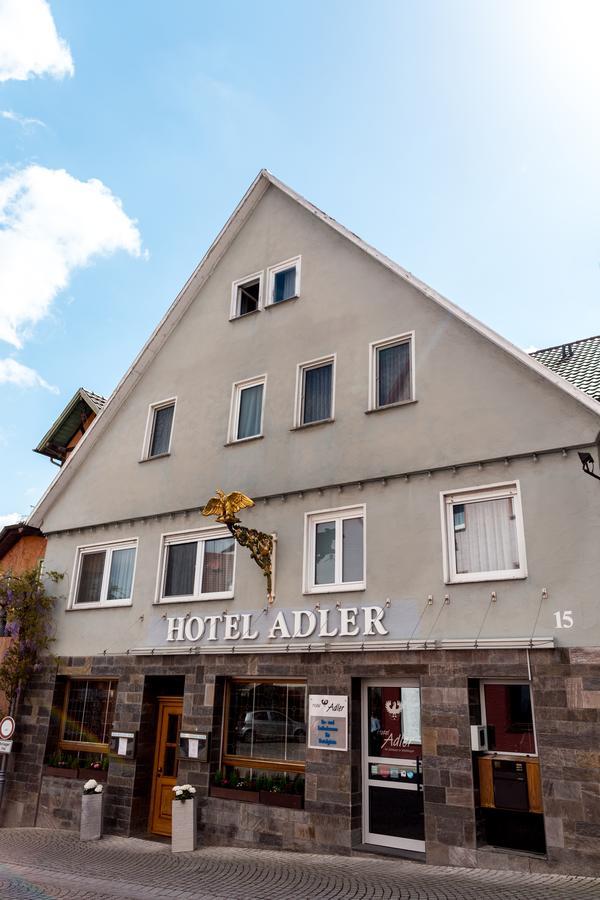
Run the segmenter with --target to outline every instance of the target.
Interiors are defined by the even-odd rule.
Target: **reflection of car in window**
[[[257,710],[245,714],[243,721],[239,724],[236,730],[240,739],[246,742],[263,740],[282,741],[292,739],[300,742],[306,739],[306,729],[305,724],[286,716],[279,711],[269,710]]]

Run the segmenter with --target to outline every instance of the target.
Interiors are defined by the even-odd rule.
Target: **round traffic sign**
[[[15,720],[10,716],[5,716],[0,722],[0,738],[4,740],[10,739],[14,733],[15,729]]]

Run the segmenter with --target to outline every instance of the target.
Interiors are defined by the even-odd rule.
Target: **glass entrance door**
[[[416,851],[425,851],[422,776],[422,760],[420,712],[420,689],[417,682],[369,682],[363,682],[362,704],[363,728],[362,754],[363,760],[363,839],[365,843]]]

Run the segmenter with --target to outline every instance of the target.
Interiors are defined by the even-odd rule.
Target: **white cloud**
[[[0,82],[13,79],[23,81],[33,76],[47,74],[55,78],[61,78],[67,75],[73,75],[74,67],[69,47],[65,41],[59,37],[47,0],[0,0]]]
[[[8,525],[16,524],[16,523],[21,521],[24,517],[17,513],[7,513],[9,514],[0,515],[0,529]]]
[[[58,388],[47,383],[35,370],[28,367],[11,358],[0,359],[0,384],[13,384],[23,388],[38,387],[42,387],[53,393],[59,394]]]
[[[113,253],[122,249],[135,256],[141,255],[141,237],[134,221],[125,214],[120,200],[99,180],[79,181],[64,170],[52,170],[37,166],[30,166],[0,179],[0,339],[20,348],[28,329],[48,315],[51,304],[56,295],[67,286],[72,270],[88,265],[94,257]]]
[[[23,116],[11,110],[0,110],[0,117],[13,122],[17,123],[27,130],[35,126],[42,127],[46,127],[44,122],[38,119]]]

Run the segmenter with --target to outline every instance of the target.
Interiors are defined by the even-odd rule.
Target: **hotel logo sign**
[[[348,747],[348,697],[343,695],[309,695],[309,714],[308,747],[312,749],[346,751]]]

